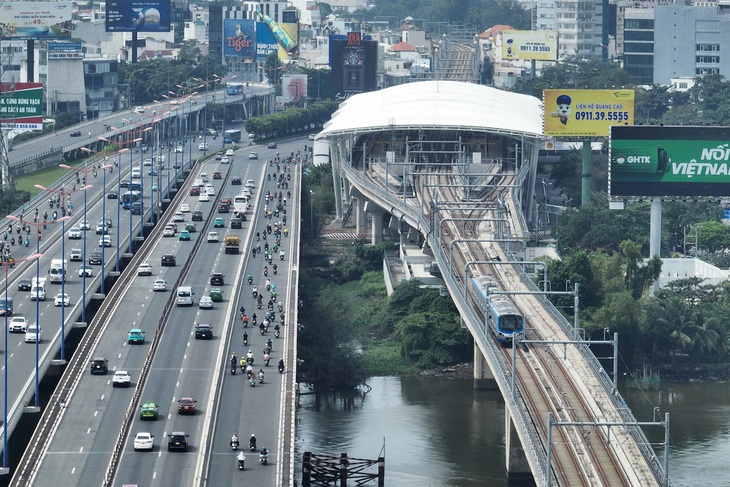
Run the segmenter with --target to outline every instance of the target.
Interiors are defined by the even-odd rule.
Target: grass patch
[[[372,341],[364,347],[362,356],[364,365],[365,374],[369,377],[373,376],[396,375],[415,373],[418,369],[404,359],[401,354],[401,344],[394,340],[379,340],[377,341]]]
[[[29,191],[31,199],[43,191],[35,187],[36,184],[46,187],[50,187],[54,183],[68,174],[70,170],[56,166],[45,169],[21,176],[14,179],[16,190],[21,191]],[[84,161],[82,161],[68,165],[72,167],[77,167],[83,165]]]

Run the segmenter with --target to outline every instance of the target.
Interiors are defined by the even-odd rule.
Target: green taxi
[[[225,228],[226,226],[226,224],[223,218],[218,217],[218,218],[215,219],[213,224],[214,228]]]
[[[187,231],[189,230],[182,230],[179,234],[179,241],[189,241],[191,240],[190,233]]]
[[[192,233],[196,232],[196,227],[195,223],[191,222],[187,222],[185,225],[185,230],[189,231],[188,232]]]
[[[136,328],[129,330],[128,337],[128,344],[143,344],[145,341],[145,333],[143,330]]]
[[[156,403],[152,402],[146,402],[142,404],[140,411],[140,420],[156,420],[158,417],[158,407]]]
[[[223,300],[222,292],[221,288],[216,287],[212,287],[209,292],[209,296],[213,302],[222,302]]]

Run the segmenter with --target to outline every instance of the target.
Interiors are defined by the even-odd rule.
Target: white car
[[[199,146],[199,150],[201,151],[205,151],[209,150],[209,147],[207,143],[200,143]]]
[[[91,225],[90,224],[87,220],[84,220],[79,223],[79,228],[84,231],[91,229]]]
[[[70,298],[68,294],[67,294],[60,293],[55,296],[54,302],[54,306],[62,306],[62,305],[66,307],[70,305]]]
[[[110,247],[112,246],[111,236],[107,235],[105,235],[99,238],[99,246]]]
[[[175,147],[174,152],[177,153],[183,153],[184,147],[179,145]]]
[[[28,322],[26,318],[22,316],[13,316],[10,320],[8,326],[8,331],[12,333],[24,333],[28,325]]]
[[[207,242],[212,243],[216,242],[220,242],[220,237],[218,232],[212,231],[207,234]]]
[[[151,276],[152,274],[152,269],[149,263],[144,263],[138,266],[138,276]]]
[[[183,222],[185,221],[185,217],[183,213],[181,212],[176,212],[173,216],[172,222]]]
[[[258,158],[258,153],[256,152],[250,152],[248,156],[248,159],[251,160],[257,160]]]
[[[140,114],[145,113],[145,107],[141,106],[136,106],[134,110],[135,113],[139,113]]]
[[[77,227],[74,227],[69,230],[68,234],[68,238],[71,239],[77,240],[82,238],[82,233],[81,229]]]
[[[108,232],[108,227],[103,223],[97,223],[95,233],[98,235],[107,234]]]
[[[309,134],[308,136],[308,140],[310,141],[314,141],[316,136],[316,134]]]
[[[206,191],[207,195],[211,196],[215,196],[216,194],[215,188],[212,186],[206,186]]]
[[[154,444],[154,437],[151,433],[147,432],[140,432],[135,435],[133,442],[134,449],[135,451],[144,450],[153,450]]]
[[[199,301],[199,309],[213,309],[213,303],[212,299],[208,296],[202,296]]]
[[[180,207],[180,212],[187,213],[191,212],[189,204],[183,203]]]
[[[203,172],[201,172],[198,179],[200,179],[203,183],[207,183],[209,181],[207,173]]]
[[[201,202],[209,202],[210,200],[209,196],[207,192],[201,192],[199,196],[198,197],[198,201]]]
[[[167,285],[165,280],[163,279],[156,279],[153,284],[153,291],[166,291],[167,289]]]
[[[69,255],[70,261],[82,261],[83,259],[83,254],[82,250],[77,248],[73,248],[70,253]]]
[[[250,139],[254,139],[256,138],[256,134],[253,133],[249,133],[251,134],[248,134],[248,138]]]
[[[175,236],[175,232],[173,228],[171,227],[165,227],[162,234],[163,237],[173,237]]]
[[[115,372],[112,379],[112,383],[113,387],[129,387],[131,384],[131,378],[130,374],[126,371],[121,370]]]
[[[145,158],[143,161],[143,165],[146,166],[151,166],[153,165],[153,161],[152,158]]]
[[[228,156],[224,156],[221,160],[221,164],[229,164],[230,162],[230,158]]]
[[[79,270],[78,273],[79,277],[84,277],[82,276],[86,275],[86,277],[92,277],[93,275],[93,268],[89,267],[82,266]]]

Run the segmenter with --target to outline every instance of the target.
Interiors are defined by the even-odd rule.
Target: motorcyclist
[[[237,459],[238,465],[240,469],[243,469],[245,461],[245,456],[242,450],[237,456]]]
[[[280,327],[278,323],[274,326],[275,336],[276,337],[278,338],[280,333]]]
[[[267,276],[268,274],[268,266],[264,266],[263,271],[264,276]]]
[[[263,447],[260,452],[260,457],[263,458],[267,458],[268,454],[268,451],[266,447]]]
[[[249,441],[249,446],[252,451],[256,449],[256,438],[254,434],[252,434]]]
[[[257,287],[255,284],[252,289],[252,295],[255,299],[257,297],[258,293]]]
[[[259,325],[260,333],[263,335],[265,333],[266,325],[267,321],[265,320]]]
[[[260,232],[256,232],[256,237],[258,242],[260,239]]]
[[[238,436],[234,433],[231,438],[230,440],[230,444],[231,448],[236,449],[237,449],[239,445],[239,441]]]
[[[267,339],[266,345],[270,351],[273,346],[273,343],[271,339]]]
[[[248,343],[248,336],[247,332],[244,332],[242,336],[242,340],[244,345],[247,345]]]
[[[232,353],[230,360],[231,366],[234,367],[238,364],[238,359],[235,353],[236,352]]]
[[[285,253],[284,250],[282,250],[279,252],[280,260],[282,260],[283,261],[285,257]]]
[[[247,315],[243,314],[241,318],[243,323],[244,327],[247,327],[248,325],[249,320]]]
[[[253,355],[252,350],[248,350],[246,358],[247,358],[247,362],[248,360],[249,359],[253,360]]]
[[[245,309],[242,305],[239,310],[241,316],[243,316],[245,313]]]
[[[252,274],[249,273],[247,276],[247,279],[250,285],[253,281],[253,277]]]
[[[282,357],[279,361],[277,366],[280,372],[282,372],[284,368],[284,361]]]

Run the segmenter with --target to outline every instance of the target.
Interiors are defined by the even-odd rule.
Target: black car
[[[70,136],[73,137],[80,137],[81,135],[81,131],[77,130],[70,133]]]
[[[241,185],[242,183],[242,181],[240,177],[233,177],[231,181],[231,184],[234,185]]]
[[[141,215],[142,210],[142,206],[141,202],[133,202],[132,205],[131,214],[134,215]]]
[[[227,203],[220,203],[218,206],[218,213],[228,213],[229,211],[229,207]]]
[[[242,229],[242,220],[239,218],[232,218],[230,222],[230,227],[233,229]]]
[[[117,192],[113,191],[111,191],[107,193],[107,198],[110,199],[118,199],[118,195]]]
[[[187,451],[187,441],[188,435],[184,432],[174,432],[174,431],[167,435],[169,436],[168,445],[168,451],[179,450],[183,451]]]
[[[128,188],[130,184],[131,183],[127,180],[123,180],[119,182],[120,187],[123,188]]]
[[[213,286],[217,286],[224,285],[224,277],[223,273],[215,272],[211,274],[210,279],[210,284]]]
[[[212,325],[204,323],[200,323],[195,325],[195,339],[213,339]]]
[[[27,279],[23,278],[25,279],[20,279],[18,282],[18,290],[23,291],[30,291],[31,289],[32,283],[31,279]]]
[[[88,258],[88,263],[90,264],[101,265],[102,263],[102,252],[99,250],[93,250],[90,254]]]
[[[266,146],[270,149],[276,149],[277,147],[277,143],[273,142],[271,142]]]
[[[174,255],[170,254],[164,254],[161,258],[161,265],[162,267],[169,266],[173,267],[176,266],[176,259]]]
[[[203,221],[203,215],[201,211],[196,211],[193,211],[191,215],[191,221]]]
[[[96,357],[91,360],[90,365],[90,373],[93,375],[106,375],[108,371],[108,362],[106,358],[100,357]]]

